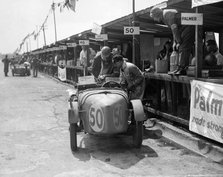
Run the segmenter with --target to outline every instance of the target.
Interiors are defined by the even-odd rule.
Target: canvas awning
[[[195,7],[201,6],[209,4],[211,4],[219,2],[223,2],[223,0],[192,0],[192,8]]]

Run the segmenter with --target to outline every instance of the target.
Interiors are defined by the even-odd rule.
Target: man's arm
[[[101,68],[101,62],[100,58],[96,57],[95,57],[92,64],[92,73],[96,79],[97,78],[98,78]]]
[[[140,70],[135,66],[136,67],[131,67],[129,70],[129,74],[133,76],[134,80],[133,82],[132,80],[132,84],[127,87],[131,90],[132,88],[133,90],[135,86],[136,87],[142,84],[142,83],[144,79],[144,77]]]

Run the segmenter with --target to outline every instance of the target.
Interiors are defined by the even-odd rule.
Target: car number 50
[[[99,132],[103,130],[104,126],[104,116],[103,112],[101,108],[95,105],[90,107],[89,116],[89,123],[91,127],[94,131]]]

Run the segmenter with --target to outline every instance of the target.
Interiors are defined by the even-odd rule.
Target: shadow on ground
[[[78,150],[77,152],[73,152],[74,157],[79,159],[81,161],[88,161],[92,159],[95,159],[100,160],[113,166],[117,167],[121,169],[127,169],[134,165],[140,161],[145,158],[151,158],[158,157],[158,155],[155,150],[148,146],[144,145],[142,145],[142,147],[138,149],[133,147],[132,140],[132,136],[121,135],[109,136],[98,136],[81,133],[82,138],[79,145],[78,143]],[[145,128],[144,133],[144,139],[157,139],[162,137],[162,133],[161,130],[146,130]]]

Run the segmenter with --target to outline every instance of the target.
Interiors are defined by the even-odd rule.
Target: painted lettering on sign
[[[184,25],[202,25],[203,23],[203,14],[199,13],[181,13],[181,24]]]
[[[113,120],[115,128],[118,129],[118,130],[122,128],[124,123],[123,120],[124,122],[123,107],[119,104],[118,104],[114,106],[113,113]]]
[[[124,27],[124,35],[139,35],[140,33],[140,28],[138,27]]]
[[[209,93],[205,95],[204,94],[200,94],[202,93],[199,87],[195,87],[194,92],[194,97],[193,106],[195,109],[197,108],[201,110],[202,111],[216,115],[220,116],[222,115],[222,111],[223,101],[222,99],[218,99],[213,97],[213,92],[210,90],[205,90]]]
[[[182,20],[191,21],[196,21],[197,19],[197,17],[182,17]]]
[[[205,82],[194,80],[191,83],[191,98],[190,113],[189,130],[197,133],[201,135],[217,141],[223,143],[223,118],[222,114],[223,108],[223,97],[222,93],[223,87],[221,84],[216,84],[208,82]]]
[[[92,105],[90,108],[89,113],[89,123],[92,129],[97,132],[101,132],[103,130],[104,126],[104,115],[102,109],[96,105]]]

